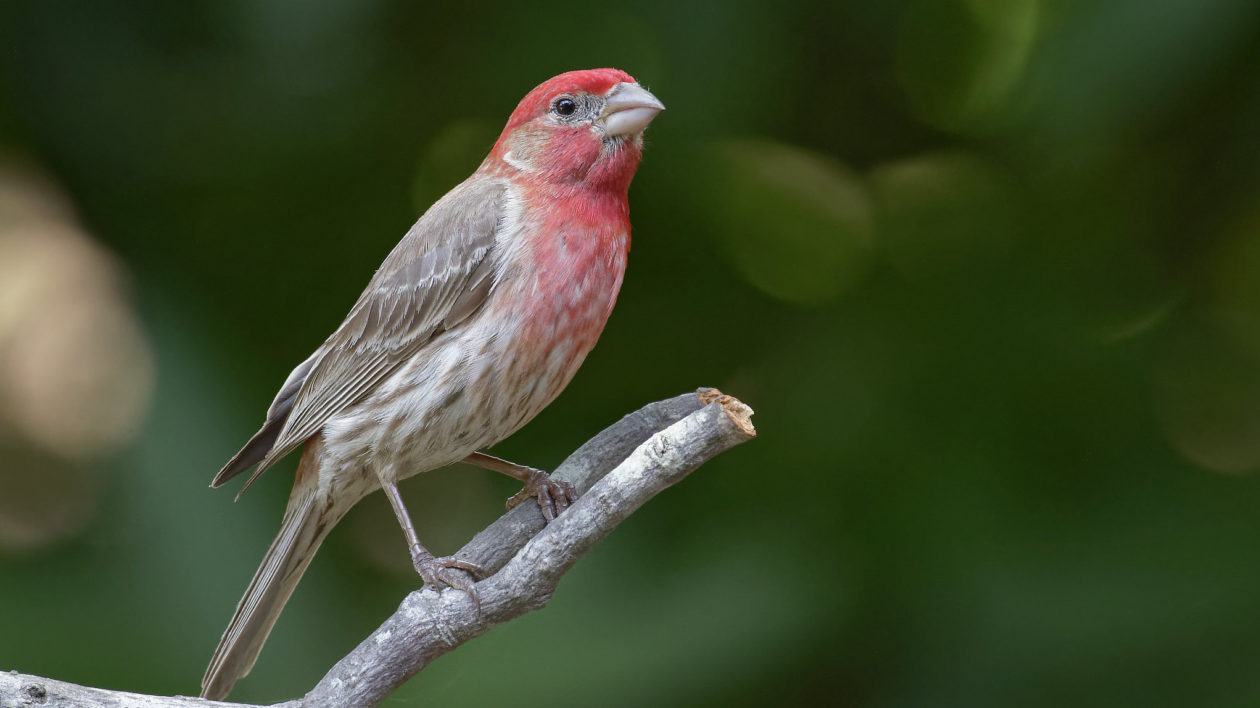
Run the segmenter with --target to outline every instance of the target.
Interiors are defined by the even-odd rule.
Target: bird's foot
[[[536,498],[539,507],[548,523],[553,520],[570,505],[577,500],[577,493],[569,483],[553,479],[546,473],[540,470],[530,468],[530,476],[525,480],[523,489],[506,501],[506,508],[510,510],[531,497]]]
[[[436,557],[420,546],[412,546],[411,553],[414,566],[424,583],[440,591],[445,587],[449,587],[468,592],[476,603],[477,599],[474,582],[485,576],[485,571],[475,564],[452,556]],[[466,571],[461,573],[455,571]]]

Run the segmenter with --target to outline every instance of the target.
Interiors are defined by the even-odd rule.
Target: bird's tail
[[[226,697],[236,681],[249,673],[280,613],[326,535],[340,518],[333,510],[336,505],[322,505],[313,483],[318,472],[318,448],[322,447],[317,436],[306,448],[298,468],[297,481],[285,512],[280,530],[251,581],[217,647],[202,681],[201,697],[216,700]]]

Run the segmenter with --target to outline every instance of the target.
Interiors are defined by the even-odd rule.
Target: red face
[[[552,104],[564,94],[606,96],[619,83],[637,83],[633,77],[621,70],[608,68],[567,72],[552,78],[536,87],[522,99],[509,119],[504,131],[506,133],[525,123],[544,116],[553,108]]]
[[[642,131],[663,106],[628,74],[617,69],[597,69],[564,73],[531,90],[514,111],[491,154],[498,167],[555,184],[581,185],[624,192],[638,164],[642,143]]]

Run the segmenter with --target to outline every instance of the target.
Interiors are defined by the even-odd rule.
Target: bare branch
[[[427,587],[411,592],[392,616],[340,662],[303,698],[281,704],[285,708],[313,708],[319,706],[375,706],[434,659],[495,626],[547,604],[561,576],[584,554],[651,497],[677,482],[712,457],[756,435],[750,420],[752,410],[737,400],[712,389],[699,391],[648,405],[611,426],[574,452],[553,474],[583,492],[579,500],[548,526],[534,504],[521,504],[475,536],[458,554],[493,574],[476,584],[480,607],[464,592],[449,588],[439,592]],[[146,696],[84,687],[16,673],[0,674],[0,708],[35,706],[138,706],[142,708],[176,706],[241,706],[192,698]]]
[[[233,708],[258,708],[246,704],[212,701],[199,698],[156,696],[81,686],[76,684],[11,671],[0,673],[0,708],[210,708],[214,707]]]

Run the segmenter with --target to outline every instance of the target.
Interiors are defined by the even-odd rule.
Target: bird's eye
[[[568,97],[562,97],[555,102],[553,110],[559,115],[564,116],[570,116],[577,110],[577,104],[573,99]]]

